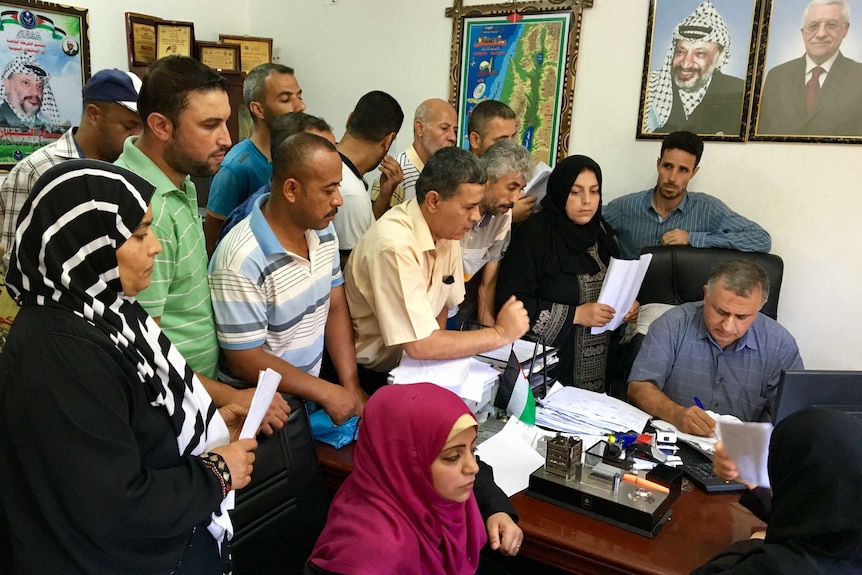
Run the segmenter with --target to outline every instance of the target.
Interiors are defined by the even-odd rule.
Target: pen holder
[[[583,449],[583,443],[580,438],[557,435],[556,437],[547,441],[546,461],[545,467],[548,472],[568,480],[576,477],[581,461],[581,457]]]

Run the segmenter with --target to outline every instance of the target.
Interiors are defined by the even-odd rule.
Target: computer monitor
[[[775,411],[772,424],[776,424],[791,414],[808,407],[822,407],[846,412],[862,419],[862,372],[843,371],[787,370],[782,372],[779,380]]]

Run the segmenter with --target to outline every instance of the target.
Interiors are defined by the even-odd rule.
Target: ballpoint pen
[[[706,409],[700,399],[696,396],[694,396],[693,399],[697,407],[698,407],[702,410],[706,411]],[[717,435],[713,429],[712,434],[713,438],[718,439]]]

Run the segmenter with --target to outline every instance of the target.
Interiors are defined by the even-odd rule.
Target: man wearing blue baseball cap
[[[21,161],[11,170],[0,189],[0,215],[4,219],[0,228],[0,244],[6,250],[1,263],[4,274],[8,265],[19,213],[32,187],[41,175],[55,164],[71,159],[86,158],[113,162],[120,156],[125,138],[141,133],[141,121],[137,111],[137,99],[141,81],[136,75],[116,69],[105,69],[94,74],[82,89],[84,107],[80,126],[71,128],[55,142],[40,149]]]

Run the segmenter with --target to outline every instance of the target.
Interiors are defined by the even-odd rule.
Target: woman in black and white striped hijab
[[[231,530],[227,509],[232,506],[233,490],[248,483],[255,440],[229,441],[241,423],[237,409],[223,408],[221,414],[179,353],[133,297],[148,285],[154,259],[161,247],[150,231],[152,184],[121,168],[97,161],[73,160],[54,167],[38,181],[22,210],[6,285],[22,305],[0,359],[0,490],[10,523],[16,564],[25,572],[219,573],[230,571],[227,544]]]

